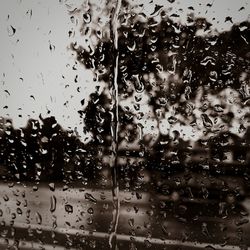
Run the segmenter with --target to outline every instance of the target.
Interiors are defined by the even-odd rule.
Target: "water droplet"
[[[68,213],[73,213],[73,206],[69,204],[65,204],[65,211]]]
[[[85,13],[84,15],[83,13],[83,19],[86,24],[89,24],[91,21],[91,15],[89,13]]]
[[[17,214],[21,215],[22,213],[21,207],[20,209],[18,206],[17,210]]]
[[[215,248],[210,245],[209,245],[205,247],[205,249],[212,250],[216,250],[216,248]]]
[[[92,194],[88,193],[85,194],[85,199],[94,203],[97,203],[96,197],[95,199]]]
[[[4,194],[3,198],[5,202],[9,201],[9,197],[5,194]]]
[[[249,219],[245,218],[242,218],[235,221],[235,223],[236,226],[241,226],[245,224],[249,223]]]
[[[133,79],[135,90],[137,93],[141,93],[143,92],[145,87],[142,81],[140,80],[139,75],[135,75],[134,74]]]
[[[217,104],[214,106],[214,111],[219,112],[223,112],[224,111],[223,107]]]
[[[128,44],[127,47],[129,51],[134,51],[136,47],[136,43],[137,42],[133,41],[133,44],[129,46]]]
[[[93,219],[94,218],[90,217],[88,218],[87,219],[87,224],[89,225],[93,224]]]
[[[38,212],[36,212],[35,216],[37,224],[41,225],[42,221],[42,217],[40,213]]]
[[[51,191],[55,191],[55,183],[49,183],[49,187]]]
[[[16,28],[14,28],[11,24],[9,28],[8,26],[8,32],[9,36],[14,36],[14,35],[16,32]]]
[[[147,248],[151,248],[152,244],[152,242],[151,244],[149,240],[144,240],[145,247]]]
[[[214,82],[217,80],[218,76],[217,72],[215,71],[210,71],[209,75],[209,79]]]
[[[209,64],[214,65],[215,65],[215,59],[213,57],[209,56],[205,57],[200,63],[201,65],[206,66]]]
[[[128,223],[130,227],[134,227],[134,220],[135,219],[131,218],[128,220]]]
[[[94,215],[94,210],[91,206],[90,208],[88,208],[87,212],[92,215],[93,213]]]
[[[201,226],[202,226],[202,234],[203,234],[208,237],[210,237],[209,231],[208,230],[207,223],[203,222]]]
[[[171,116],[168,118],[168,122],[171,124],[173,124],[177,122],[177,118],[173,116]]]
[[[56,210],[56,198],[54,195],[50,197],[50,211],[53,212]]]
[[[209,118],[207,114],[202,114],[201,116],[203,123],[204,127],[208,129],[211,129],[213,127],[213,123],[210,118]]]

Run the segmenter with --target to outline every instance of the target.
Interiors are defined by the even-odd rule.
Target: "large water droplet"
[[[73,206],[69,204],[65,204],[65,211],[68,213],[73,213]]]
[[[89,193],[86,193],[85,195],[85,199],[94,203],[98,202],[97,201],[97,199],[93,197],[93,195]]]
[[[56,198],[54,195],[50,197],[50,211],[53,212],[56,210],[56,201],[57,203]]]

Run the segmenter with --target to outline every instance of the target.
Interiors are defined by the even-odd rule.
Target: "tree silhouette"
[[[244,90],[249,78],[249,56],[250,22],[244,22],[233,25],[231,30],[221,33],[212,33],[212,25],[203,18],[190,17],[186,25],[176,23],[162,10],[159,22],[152,18],[145,18],[143,22],[135,13],[128,14],[121,12],[118,44],[119,50],[119,61],[118,76],[119,96],[121,100],[131,97],[137,93],[142,93],[150,97],[148,104],[152,109],[156,118],[159,111],[165,113],[174,107],[175,111],[174,119],[180,119],[180,123],[192,126],[197,123],[197,116],[191,113],[193,108],[201,111],[200,119],[206,136],[214,132],[214,137],[225,132],[217,132],[213,128],[213,120],[221,116],[222,121],[230,127],[235,115],[225,107],[218,107],[205,103],[206,96],[210,95],[219,99],[220,93],[228,88],[239,93],[239,109],[249,105],[247,101],[249,97]],[[114,59],[112,55],[113,47],[112,40],[105,39],[100,41],[96,46],[94,51],[88,52],[83,47],[72,44],[72,49],[77,53],[77,60],[87,68],[97,72],[98,80],[107,82],[111,81],[113,63]],[[129,109],[120,106],[119,110],[120,116],[120,142],[124,140],[123,133],[129,125],[135,124],[135,114]],[[92,109],[85,116],[86,130],[99,134],[94,128],[98,126],[96,115],[99,111],[90,103],[86,110]],[[164,151],[160,145],[161,141],[166,139],[164,135],[160,134],[154,149],[165,154],[167,146]],[[161,158],[158,153],[151,162],[156,162],[161,165]],[[177,157],[183,161],[183,152],[177,149]],[[209,35],[199,36],[198,32],[205,32]],[[212,111],[221,108],[223,109],[222,114],[218,111]],[[199,98],[199,104],[205,104],[197,107],[196,102]],[[184,141],[180,138],[179,143],[185,145]],[[105,126],[105,134],[110,135]],[[123,2],[125,8],[129,3]],[[202,99],[198,97],[202,91]]]

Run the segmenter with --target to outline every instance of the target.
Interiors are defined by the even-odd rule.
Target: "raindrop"
[[[84,15],[83,13],[83,19],[86,24],[89,24],[91,21],[91,15],[89,13],[85,13]]]
[[[211,129],[213,127],[213,123],[210,118],[209,118],[207,114],[202,114],[201,116],[203,123],[204,127],[208,129]]]
[[[215,59],[213,57],[209,56],[205,57],[200,63],[201,65],[206,66],[209,64],[214,65],[215,65]]]
[[[8,32],[9,36],[14,36],[15,32],[16,34],[16,30],[11,24],[9,28],[8,27]]]
[[[56,229],[57,227],[57,217],[53,215],[52,218],[52,225],[53,229]]]
[[[232,18],[233,17],[228,16],[225,18],[225,22],[229,22],[228,21],[232,23],[233,23]]]
[[[139,79],[139,75],[134,75],[133,78],[134,82],[134,86],[137,93],[141,93],[143,92],[145,87],[141,80]]]
[[[93,220],[90,216],[88,219],[87,217],[87,224],[89,225],[93,224]]]
[[[65,211],[68,213],[73,213],[73,206],[69,204],[65,204]]]
[[[94,203],[98,202],[97,201],[96,198],[94,198],[92,194],[88,193],[85,194],[85,199]]]
[[[36,215],[35,216],[37,224],[41,225],[42,221],[42,217],[40,213],[36,212]]]
[[[210,237],[210,235],[207,227],[207,223],[203,222],[201,226],[202,228],[202,234],[208,237]]]
[[[5,194],[4,194],[3,198],[5,202],[9,201],[9,197]]]
[[[215,82],[217,80],[218,76],[217,72],[215,71],[210,71],[209,78],[211,81]]]
[[[55,191],[55,183],[49,183],[49,187],[51,191]]]
[[[8,90],[4,90],[4,92],[8,94],[10,97],[10,92]]]
[[[31,210],[28,209],[26,212],[26,217],[29,218],[30,216]]]
[[[241,219],[235,221],[235,225],[237,226],[241,226],[245,224],[249,223],[249,219],[245,218],[241,218]]]
[[[134,51],[136,47],[136,43],[135,40],[131,46],[127,45],[128,50],[130,51]]]
[[[205,249],[212,250],[216,250],[216,248],[215,248],[210,245],[209,245],[205,247]]]
[[[178,208],[180,214],[183,215],[185,214],[187,210],[187,206],[185,205],[180,205]]]
[[[134,227],[134,220],[135,219],[131,218],[128,220],[128,223],[130,227]]]
[[[171,124],[171,125],[177,122],[177,118],[173,116],[170,116],[168,119],[169,124]]]
[[[168,235],[167,227],[166,223],[163,223],[161,226],[162,232],[166,235]]]
[[[94,215],[94,210],[91,206],[90,208],[88,208],[87,212],[92,215],[93,213]]]
[[[56,210],[56,198],[54,195],[50,197],[50,211],[53,212]]]
[[[143,199],[142,198],[142,194],[141,194],[137,192],[136,193],[136,198],[139,200]]]
[[[153,13],[150,14],[151,16],[156,14],[156,16],[159,12],[164,6],[163,5],[159,5],[155,4],[155,8],[153,12]]]
[[[145,247],[147,248],[151,248],[152,244],[152,242],[151,244],[149,240],[144,240]]]
[[[217,104],[217,105],[214,106],[214,111],[215,111],[219,113],[219,112],[223,112],[224,111],[223,107]]]
[[[21,207],[20,209],[18,206],[17,210],[17,214],[21,215],[22,213]]]

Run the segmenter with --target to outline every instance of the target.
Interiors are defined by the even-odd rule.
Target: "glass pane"
[[[4,3],[1,9],[1,26],[2,42],[0,64],[0,174],[1,178],[0,223],[0,244],[2,248],[19,249],[214,249],[246,249],[250,246],[249,205],[249,181],[250,141],[249,34],[249,3],[245,0],[229,2],[225,0],[207,1],[161,0],[72,1],[27,1],[14,0]]]

